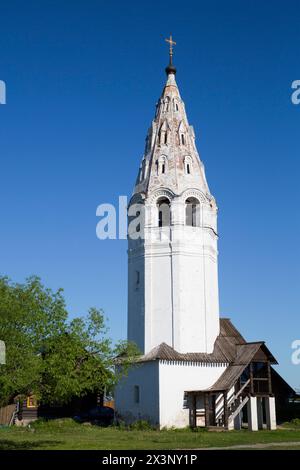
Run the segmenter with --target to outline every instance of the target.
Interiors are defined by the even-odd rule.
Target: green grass
[[[288,429],[286,428],[293,429],[300,429],[300,420],[299,418],[295,418],[288,422],[283,423],[282,427]]]
[[[290,429],[282,429],[275,431],[262,431],[250,433],[246,430],[225,432],[214,432],[203,430],[196,432],[187,429],[181,430],[133,430],[119,429],[114,427],[104,428],[93,426],[88,426],[76,423],[70,419],[45,422],[37,422],[26,428],[0,428],[0,450],[35,449],[52,450],[56,449],[75,450],[82,449],[93,450],[156,449],[189,449],[198,448],[221,447],[262,443],[273,443],[276,449],[276,443],[293,442],[293,448],[300,448],[300,428]]]

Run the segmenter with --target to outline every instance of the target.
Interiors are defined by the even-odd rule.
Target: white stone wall
[[[184,194],[179,198],[171,199],[171,227],[157,227],[157,216],[156,199],[161,193],[154,197],[154,201],[146,201],[147,213],[145,224],[145,240],[129,240],[128,283],[128,339],[137,343],[142,353],[146,353],[164,341],[178,352],[212,352],[215,340],[219,333],[219,314],[217,248],[216,221],[208,228],[203,214],[208,211],[200,192],[192,191],[201,201],[201,218],[199,227],[185,226],[185,201],[188,195]],[[216,218],[216,211],[211,209],[210,221]],[[136,285],[136,272],[140,272],[140,283]]]
[[[157,361],[143,363],[130,370],[128,376],[120,382],[115,391],[115,403],[117,412],[126,422],[130,422],[140,419],[145,419],[155,425],[162,427],[171,427],[180,428],[189,426],[189,409],[184,401],[186,391],[206,389],[213,385],[225,370],[226,365],[220,364],[175,363],[155,360]],[[140,386],[140,403],[134,403],[134,385]],[[203,400],[200,396],[197,405],[197,409],[202,410],[204,415],[204,404]],[[198,425],[204,425],[204,419],[203,422],[198,422]]]
[[[128,423],[143,419],[148,421],[155,425],[159,424],[159,370],[158,361],[154,361],[141,364],[133,367],[130,370],[127,377],[125,377],[120,381],[115,390],[115,405],[118,416],[123,419]],[[135,403],[134,388],[135,386],[139,386],[140,394],[140,399],[139,403]]]
[[[133,256],[128,256],[128,314],[127,335],[128,339],[134,341],[142,352],[144,351],[145,335],[145,295],[148,293],[145,288],[145,281],[149,282],[149,278],[145,279],[145,265],[144,258],[143,253],[137,253]],[[137,273],[139,273],[139,283],[137,283]]]
[[[225,365],[204,365],[188,363],[180,363],[174,364],[160,361],[159,368],[160,423],[160,427],[173,427],[180,428],[189,426],[189,409],[184,407],[184,392],[188,391],[205,389],[211,386],[222,374],[226,367]],[[197,404],[198,410],[204,409],[204,403],[200,399]]]

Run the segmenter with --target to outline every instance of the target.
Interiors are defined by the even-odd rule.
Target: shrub
[[[146,420],[138,420],[134,422],[129,426],[130,431],[131,430],[138,430],[143,431],[152,430],[156,429]]]
[[[61,418],[55,419],[39,418],[39,419],[30,423],[30,427],[36,429],[36,430],[41,429],[41,430],[45,429],[59,431],[63,431],[67,428],[72,428],[77,427],[80,425],[71,418]]]

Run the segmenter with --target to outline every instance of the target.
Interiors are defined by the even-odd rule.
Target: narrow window
[[[170,224],[170,203],[168,199],[166,198],[162,198],[158,201],[157,205],[158,211],[158,226],[160,227],[169,226]]]
[[[167,169],[167,160],[166,156],[160,156],[158,162],[157,174],[159,175],[161,174],[165,174]]]
[[[167,144],[167,132],[165,132],[164,139],[164,144]]]
[[[197,217],[197,206],[196,204],[192,204],[192,226],[195,227],[197,226],[196,215]]]
[[[163,217],[162,210],[159,209],[158,218],[158,226],[161,227],[163,226]]]
[[[176,111],[178,111],[179,107],[178,109],[178,104],[176,102]]]
[[[135,385],[134,388],[134,403],[138,404],[139,402],[140,404],[140,387],[137,385]]]
[[[181,141],[182,145],[185,145],[185,139],[184,134],[181,134]]]
[[[159,136],[159,144],[161,144],[162,143],[163,133],[164,132],[160,131]]]
[[[200,206],[199,201],[195,198],[188,198],[186,201],[186,224],[187,226],[198,227],[200,226]]]
[[[168,95],[165,100],[164,108],[165,112],[168,112],[169,110],[170,97]]]
[[[191,157],[189,156],[185,156],[184,159],[184,164],[185,174],[189,174],[188,175],[192,173],[192,164]]]

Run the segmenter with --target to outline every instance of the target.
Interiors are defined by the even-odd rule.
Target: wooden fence
[[[16,408],[16,404],[13,404],[0,408],[0,425],[9,425],[11,421],[13,414]]]

